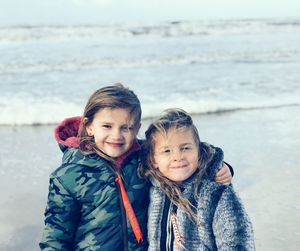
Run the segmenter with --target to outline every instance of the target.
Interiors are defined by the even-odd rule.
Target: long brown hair
[[[135,130],[138,130],[140,124],[141,118],[141,107],[140,102],[138,98],[135,93],[131,90],[118,83],[114,85],[104,87],[95,91],[90,97],[86,105],[83,113],[83,117],[81,122],[78,135],[79,139],[79,145],[80,149],[84,154],[88,154],[95,153],[99,155],[110,162],[114,162],[112,158],[101,151],[96,145],[93,136],[89,136],[87,131],[87,127],[93,122],[95,115],[98,111],[105,108],[116,109],[127,109],[134,120],[134,124]]]
[[[145,133],[146,139],[145,143],[143,146],[143,157],[140,168],[140,173],[146,176],[151,177],[158,181],[162,190],[175,205],[185,211],[191,220],[196,220],[195,208],[189,200],[183,196],[182,192],[178,183],[169,179],[162,174],[159,169],[154,167],[154,161],[155,137],[157,133],[160,133],[166,135],[170,129],[183,130],[191,130],[193,137],[198,148],[198,167],[195,174],[194,199],[198,199],[198,192],[200,181],[204,174],[208,163],[209,163],[213,156],[214,152],[214,148],[200,144],[200,139],[197,128],[196,128],[190,115],[182,109],[174,108],[165,110],[160,117],[158,117],[155,121],[151,123]]]

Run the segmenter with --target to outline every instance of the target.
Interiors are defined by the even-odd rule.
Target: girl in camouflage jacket
[[[149,202],[149,182],[137,175],[137,169],[140,156],[140,142],[136,137],[140,127],[141,115],[141,107],[137,96],[130,90],[120,85],[115,85],[99,89],[89,98],[82,117],[76,117],[65,120],[55,129],[55,137],[63,153],[62,165],[50,175],[50,182],[47,207],[45,213],[45,227],[40,245],[41,250],[103,250],[107,251],[120,250],[147,250],[147,210]],[[223,182],[228,182],[228,168],[222,168],[226,178]]]

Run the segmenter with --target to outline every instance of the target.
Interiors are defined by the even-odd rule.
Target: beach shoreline
[[[257,250],[266,251],[286,250],[291,251],[296,251],[300,245],[300,200],[298,194],[298,171],[300,167],[300,162],[297,155],[300,147],[299,130],[300,126],[299,107],[282,107],[284,108],[228,112],[221,114],[193,115],[194,121],[199,130],[200,138],[205,141],[221,147],[225,153],[225,158],[234,168],[235,172],[233,184],[243,201],[254,227]],[[49,174],[59,165],[62,155],[53,137],[53,125],[47,126],[0,127],[0,134],[3,146],[0,157],[0,191],[2,199],[0,206],[0,250],[13,251],[31,251],[38,250],[38,242],[42,234],[43,222],[43,214],[46,204]],[[150,120],[144,120],[140,135],[142,134]]]

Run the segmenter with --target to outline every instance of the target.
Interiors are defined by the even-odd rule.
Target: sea
[[[144,118],[150,118],[157,115],[165,108],[180,107],[193,114],[223,113],[228,111],[272,108],[300,105],[300,19],[229,19],[218,20],[181,21],[137,23],[107,23],[95,25],[21,26],[0,26],[0,125],[16,126],[27,125],[48,125],[57,123],[66,117],[81,115],[88,98],[95,90],[104,86],[120,83],[132,89],[141,100]]]

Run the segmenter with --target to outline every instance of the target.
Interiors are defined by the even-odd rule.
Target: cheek
[[[150,159],[151,164],[150,162],[151,166],[153,166],[154,168],[158,168],[159,166],[159,162],[158,164],[157,158],[154,157]]]
[[[153,164],[154,162],[154,167],[159,169],[160,171],[164,170],[167,165],[168,164],[166,160],[161,158],[155,158]]]
[[[196,168],[197,170],[198,164],[198,156],[194,156],[191,160],[191,164],[195,170]]]
[[[100,140],[104,138],[105,136],[106,135],[97,128],[94,128],[93,131],[93,133],[92,133],[94,137],[95,140]]]
[[[129,144],[132,144],[136,138],[137,134],[135,133],[129,133],[131,134],[127,134],[125,137]]]

